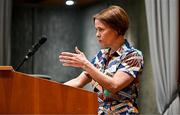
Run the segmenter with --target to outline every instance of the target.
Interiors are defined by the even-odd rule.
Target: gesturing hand
[[[85,69],[86,62],[87,64],[89,62],[83,52],[81,52],[76,46],[75,48],[75,52],[77,53],[63,52],[59,55],[59,61],[63,63],[63,66],[80,67],[79,68]]]

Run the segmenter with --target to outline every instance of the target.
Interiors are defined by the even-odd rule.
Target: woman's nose
[[[100,34],[97,30],[96,35],[96,37],[99,38],[100,36]]]

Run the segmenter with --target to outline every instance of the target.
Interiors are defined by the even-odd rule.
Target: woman
[[[102,49],[98,52],[96,56],[89,62],[83,52],[82,52],[76,47],[75,49],[76,53],[62,52],[59,57],[64,66],[78,67],[84,70],[79,76],[65,83],[67,85],[75,87],[82,87],[91,81],[93,86],[94,91],[98,93],[98,97],[99,107],[98,114],[138,114],[138,109],[136,101],[138,93],[138,81],[139,77],[138,77],[142,70],[144,63],[142,53],[138,50],[130,46],[128,42],[124,37],[129,25],[128,16],[126,12],[122,8],[118,6],[111,6],[105,9],[98,13],[93,17],[96,30],[96,36]]]

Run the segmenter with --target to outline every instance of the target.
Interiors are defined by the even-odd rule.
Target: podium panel
[[[0,66],[0,114],[97,114],[98,108],[97,94],[92,92],[87,91],[83,89],[70,87],[57,82],[44,79],[30,76],[27,74],[19,72],[14,71],[12,67],[10,66]]]

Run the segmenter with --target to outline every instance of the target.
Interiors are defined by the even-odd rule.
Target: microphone
[[[28,54],[24,57],[27,59],[32,56],[33,56],[36,51],[38,50],[41,45],[47,41],[47,38],[45,36],[41,37],[41,38],[37,43],[33,45],[31,49],[28,50]]]
[[[41,45],[45,43],[47,41],[47,37],[43,36],[42,36],[40,40],[36,43],[33,45],[31,49],[29,49],[27,54],[24,58],[22,62],[17,66],[15,70],[17,71],[23,64],[23,63],[29,59],[29,57],[33,56],[38,49],[39,49]]]

